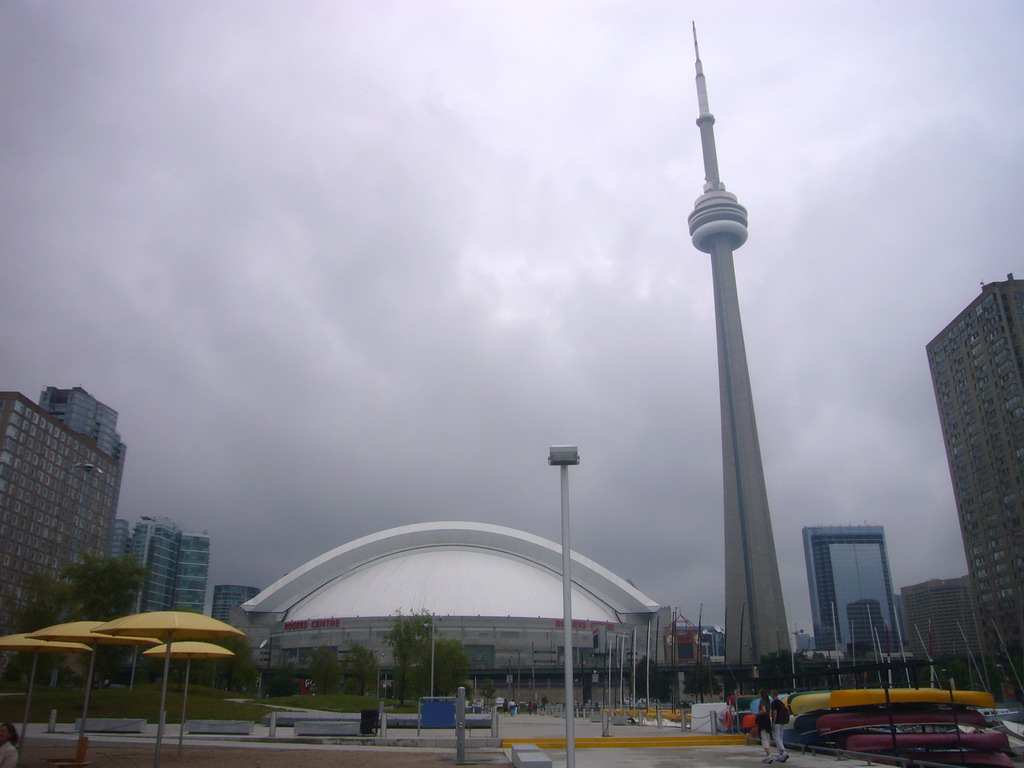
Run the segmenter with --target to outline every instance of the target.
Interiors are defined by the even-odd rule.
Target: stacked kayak
[[[890,755],[952,765],[1012,767],[1006,733],[983,730],[986,721],[979,709],[993,706],[993,697],[986,692],[931,689],[855,689],[794,694],[788,702],[793,715],[792,730],[785,733],[787,746],[810,745],[833,745],[840,749],[883,756]]]

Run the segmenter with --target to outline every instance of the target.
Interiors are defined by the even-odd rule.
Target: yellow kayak
[[[795,716],[821,709],[827,709],[830,705],[830,701],[831,691],[812,691],[814,692],[797,693],[790,696],[787,703],[791,712]]]
[[[851,689],[834,691],[829,695],[826,707],[834,709],[857,706],[886,705],[886,690],[879,688],[875,689]],[[951,700],[949,690],[929,688],[893,688],[888,690],[888,701],[897,704],[915,703],[948,704]],[[995,706],[994,697],[986,691],[954,690],[952,694],[952,702],[959,705],[983,708],[991,708]],[[791,706],[792,712],[797,713],[796,708]]]

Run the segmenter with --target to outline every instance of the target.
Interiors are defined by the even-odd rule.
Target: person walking
[[[10,723],[2,723],[0,726],[0,768],[16,768],[18,761],[18,752],[16,748],[19,739],[17,731],[14,725]]]
[[[761,762],[769,764],[774,762],[771,752],[772,718],[771,703],[767,689],[762,688],[759,692],[759,707],[755,718],[755,722],[758,730],[760,739],[765,755]]]
[[[783,737],[784,726],[789,723],[789,710],[785,702],[780,699],[777,691],[771,690],[771,703],[770,707],[771,711],[772,731],[778,752],[776,761],[782,763],[786,762],[789,758],[789,754],[785,747]]]

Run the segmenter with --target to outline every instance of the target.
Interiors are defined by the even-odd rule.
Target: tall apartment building
[[[183,532],[175,522],[163,517],[142,517],[134,528],[129,547],[131,553],[139,564],[146,566],[147,574],[137,605],[138,612],[181,609],[204,612],[210,548],[209,535],[205,532]]]
[[[986,650],[998,653],[1003,645],[1020,652],[1024,638],[1024,391],[1024,283],[1009,275],[1006,281],[983,284],[981,293],[926,346],[967,562],[978,613],[978,624]]]
[[[967,650],[976,655],[981,649],[973,604],[969,575],[953,579],[934,579],[918,584],[903,587],[901,591],[906,621],[908,646],[915,657],[941,659],[955,656],[964,657]]]
[[[0,633],[8,632],[14,612],[26,601],[25,580],[34,570],[57,576],[63,567],[87,554],[101,556],[108,554],[117,507],[124,453],[123,446],[112,454],[89,433],[82,432],[63,422],[19,392],[0,392],[0,576]]]
[[[869,653],[876,647],[898,649],[901,632],[897,622],[884,530],[882,526],[825,526],[803,528],[803,538],[815,640],[817,650],[841,650],[857,655]]]
[[[40,393],[39,405],[51,415],[78,433],[91,437],[99,448],[117,461],[120,469],[117,474],[118,492],[119,492],[127,448],[117,431],[117,411],[100,402],[81,387],[66,389],[49,386]]]
[[[260,591],[257,587],[240,585],[215,585],[214,589],[211,616],[222,621],[230,623],[230,615],[231,609],[256,596]]]

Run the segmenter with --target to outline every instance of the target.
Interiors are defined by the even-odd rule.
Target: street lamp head
[[[73,465],[73,470],[80,470],[85,473],[105,474],[101,468],[95,465],[87,463],[78,463]]]
[[[580,462],[577,446],[552,446],[549,450],[549,464],[553,466],[567,466],[578,465]]]

